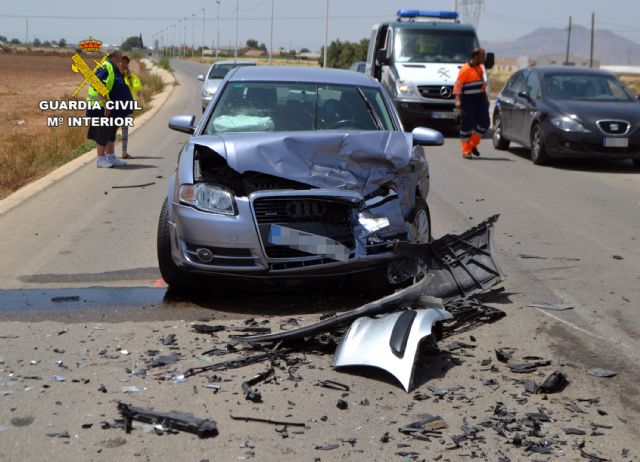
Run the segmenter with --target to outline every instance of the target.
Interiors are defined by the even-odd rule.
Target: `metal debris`
[[[318,382],[317,386],[320,386],[324,388],[332,389],[340,391],[349,392],[351,388],[347,385],[333,380],[325,380]]]
[[[587,370],[587,374],[597,377],[601,377],[608,378],[615,377],[617,374],[617,372],[600,368],[594,368]]]
[[[574,306],[568,303],[558,302],[554,302],[534,301],[526,306],[537,308],[556,311],[562,311],[572,309]]]
[[[153,185],[156,183],[154,182],[150,182],[148,183],[140,184],[130,185],[112,186],[112,189],[119,189],[138,188],[142,188]]]
[[[306,424],[302,422],[296,422],[275,420],[262,418],[243,416],[238,416],[230,415],[230,418],[234,420],[239,420],[247,422],[249,421],[256,422],[265,423],[275,425],[280,425],[296,427],[306,427]]]
[[[275,374],[275,369],[272,367],[257,375],[251,379],[242,383],[242,389],[246,399],[255,402],[262,402],[262,397],[260,392],[256,389],[251,387],[256,384],[265,380]]]

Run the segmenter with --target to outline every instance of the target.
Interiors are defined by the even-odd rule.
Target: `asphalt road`
[[[564,360],[621,370],[627,368],[626,376],[617,385],[618,394],[636,393],[640,375],[634,366],[640,359],[640,173],[624,162],[571,162],[549,167],[534,166],[528,159],[528,151],[516,147],[506,152],[494,151],[488,139],[481,144],[481,159],[462,160],[457,140],[450,136],[443,147],[429,149],[432,188],[429,200],[435,236],[461,231],[493,214],[501,213],[494,240],[498,258],[507,276],[506,293],[494,300],[511,314],[503,321],[505,335],[526,347],[527,342],[545,342]],[[327,309],[326,303],[309,304],[305,296],[290,299],[245,295],[224,300],[175,300],[165,297],[165,289],[157,286],[158,272],[155,248],[157,219],[168,181],[185,135],[167,129],[168,118],[175,114],[201,114],[197,74],[205,72],[207,66],[186,62],[173,62],[180,84],[156,116],[130,138],[130,151],[136,158],[125,168],[104,170],[90,163],[0,217],[0,318],[19,317],[21,310],[54,314],[71,313],[73,307],[99,309],[101,318],[143,320],[147,318],[195,317],[212,308],[238,315],[255,312],[246,306],[254,304],[259,310],[283,313],[297,311],[299,306]],[[569,302],[575,307],[571,310],[553,313],[525,306],[538,300]],[[359,299],[331,296],[328,308],[338,309],[355,304]],[[80,294],[81,302],[53,303],[50,296]],[[117,189],[111,187],[156,182],[150,187]],[[141,305],[156,311],[135,311]]]

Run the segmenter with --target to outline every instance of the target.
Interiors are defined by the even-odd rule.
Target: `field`
[[[74,90],[83,80],[82,75],[72,72],[70,55],[62,56],[51,54],[18,54],[0,53],[0,97],[2,101],[0,112],[0,200],[22,186],[42,176],[94,147],[93,142],[86,141],[86,128],[61,126],[53,128],[47,126],[47,118],[55,116],[83,116],[83,111],[56,112],[40,110],[38,105],[41,100],[69,100]],[[148,85],[143,90],[143,96],[149,99],[151,94],[161,90],[162,83],[158,84],[158,78],[151,78],[136,62],[132,62],[131,67]],[[84,99],[87,93],[86,86],[76,95],[76,99]]]

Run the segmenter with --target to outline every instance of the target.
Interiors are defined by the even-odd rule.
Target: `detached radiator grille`
[[[270,228],[272,224],[276,224],[302,231],[328,237],[341,243],[351,249],[355,248],[351,226],[351,207],[341,202],[329,200],[322,198],[294,197],[278,197],[276,198],[258,198],[253,203],[254,211],[264,247],[265,252],[268,258],[291,258],[308,257],[310,254],[283,246],[272,245],[268,243]]]

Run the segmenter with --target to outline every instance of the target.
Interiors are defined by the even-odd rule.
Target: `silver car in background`
[[[246,61],[218,61],[211,66],[205,75],[199,75],[198,80],[203,81],[201,92],[202,111],[204,112],[207,106],[216,92],[220,84],[228,72],[235,67],[248,66],[256,66],[256,62]]]
[[[365,75],[348,71],[293,67],[242,67],[229,71],[196,127],[194,115],[173,116],[168,127],[192,135],[181,150],[176,171],[169,180],[168,194],[161,211],[158,230],[158,255],[161,274],[170,287],[181,289],[193,286],[198,274],[254,278],[295,278],[345,275],[373,270],[380,274],[396,256],[393,250],[397,241],[424,242],[430,241],[430,216],[426,200],[429,188],[429,170],[423,146],[443,144],[443,137],[439,132],[422,127],[406,134],[390,97],[380,83]]]

